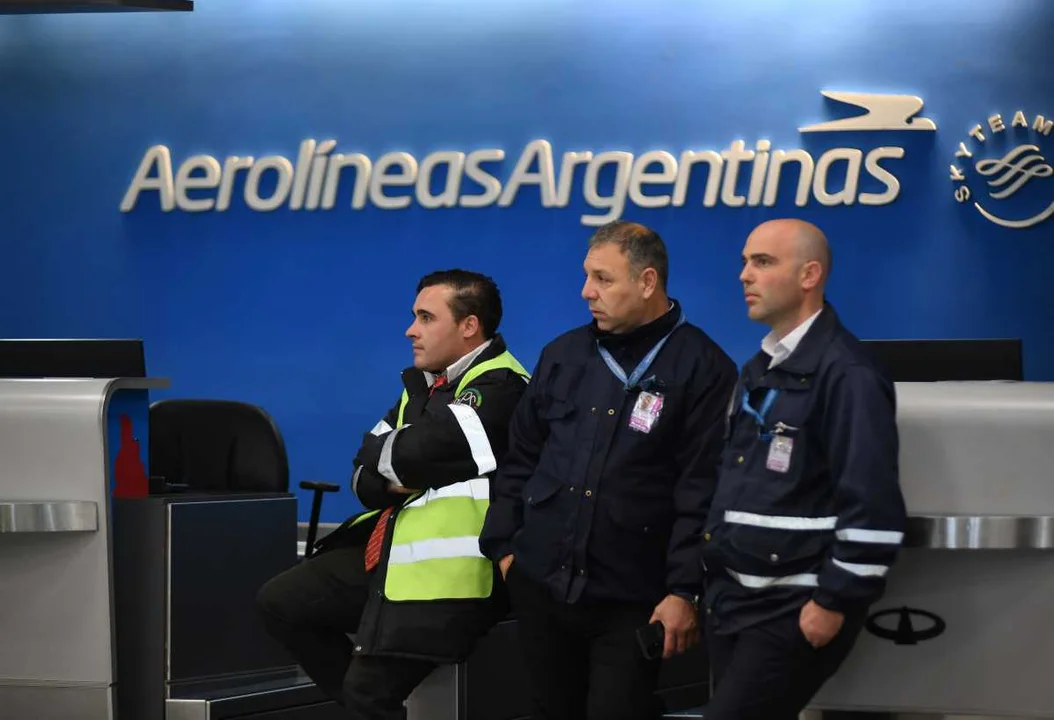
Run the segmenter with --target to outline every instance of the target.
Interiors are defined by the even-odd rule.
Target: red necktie
[[[372,571],[379,563],[383,541],[387,524],[394,508],[386,508],[379,517],[377,523],[368,540],[365,552],[365,568],[367,572]],[[447,384],[447,376],[443,375],[437,377],[429,392],[430,397],[437,389]]]
[[[367,572],[372,571],[378,564],[380,559],[381,549],[388,520],[392,514],[393,508],[389,507],[379,516],[377,523],[368,540],[365,552],[365,568]]]

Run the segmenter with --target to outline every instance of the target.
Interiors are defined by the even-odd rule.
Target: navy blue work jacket
[[[648,342],[643,351],[623,356],[628,377],[654,341],[673,330],[638,386],[627,389],[606,364],[597,347],[606,340],[592,324],[572,330],[546,346],[510,425],[510,447],[492,482],[492,501],[481,537],[481,552],[495,560],[513,553],[518,572],[548,586],[556,599],[567,603],[599,601],[654,604],[670,593],[686,596],[701,596],[702,574],[698,556],[706,505],[714,490],[725,415],[737,374],[735,364],[701,329],[685,322],[673,329],[682,309],[675,303],[671,312],[638,330]],[[662,398],[661,414],[647,433],[631,426],[632,412],[642,390]]]
[[[842,612],[862,612],[884,593],[887,572],[897,556],[907,519],[900,486],[894,385],[876,368],[862,344],[840,322],[833,308],[827,304],[794,351],[783,362],[770,369],[771,356],[761,351],[743,368],[729,417],[717,491],[708,515],[702,553],[707,576],[706,604],[716,631],[730,633],[800,608],[810,597],[823,607]],[[767,397],[774,398],[764,414]]]

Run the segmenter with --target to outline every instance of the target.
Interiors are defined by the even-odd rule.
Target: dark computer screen
[[[959,339],[953,340],[867,340],[863,343],[872,353],[877,364],[884,369],[894,382],[931,382],[942,381],[1023,380],[1022,343],[1020,339]]]
[[[145,377],[145,358],[142,339],[0,339],[0,378],[85,377],[92,378]]]

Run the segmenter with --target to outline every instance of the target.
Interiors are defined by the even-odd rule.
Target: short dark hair
[[[496,333],[503,315],[500,292],[495,282],[488,276],[478,273],[461,269],[452,269],[432,272],[421,279],[417,288],[417,293],[428,287],[439,285],[448,286],[453,290],[453,295],[449,302],[449,306],[455,320],[459,323],[472,314],[478,318],[484,338],[490,340]]]
[[[635,277],[648,267],[654,268],[658,276],[659,287],[665,292],[667,287],[669,267],[668,255],[664,242],[657,232],[641,224],[618,219],[599,228],[589,241],[589,248],[608,243],[615,243],[622,253],[627,256],[632,271]]]

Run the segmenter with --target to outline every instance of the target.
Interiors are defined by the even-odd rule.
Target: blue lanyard
[[[744,388],[742,403],[744,411],[755,419],[759,428],[763,428],[765,424],[765,418],[773,405],[779,393],[779,389],[770,388],[763,400],[760,410],[756,410],[749,404],[749,392]]]
[[[597,343],[599,352],[610,370],[623,385],[625,390],[630,390],[636,387],[655,359],[667,340],[678,327],[686,322],[686,317],[683,311],[673,329],[662,338],[649,352],[628,378],[623,370],[611,355],[609,351],[601,345],[599,339]]]

